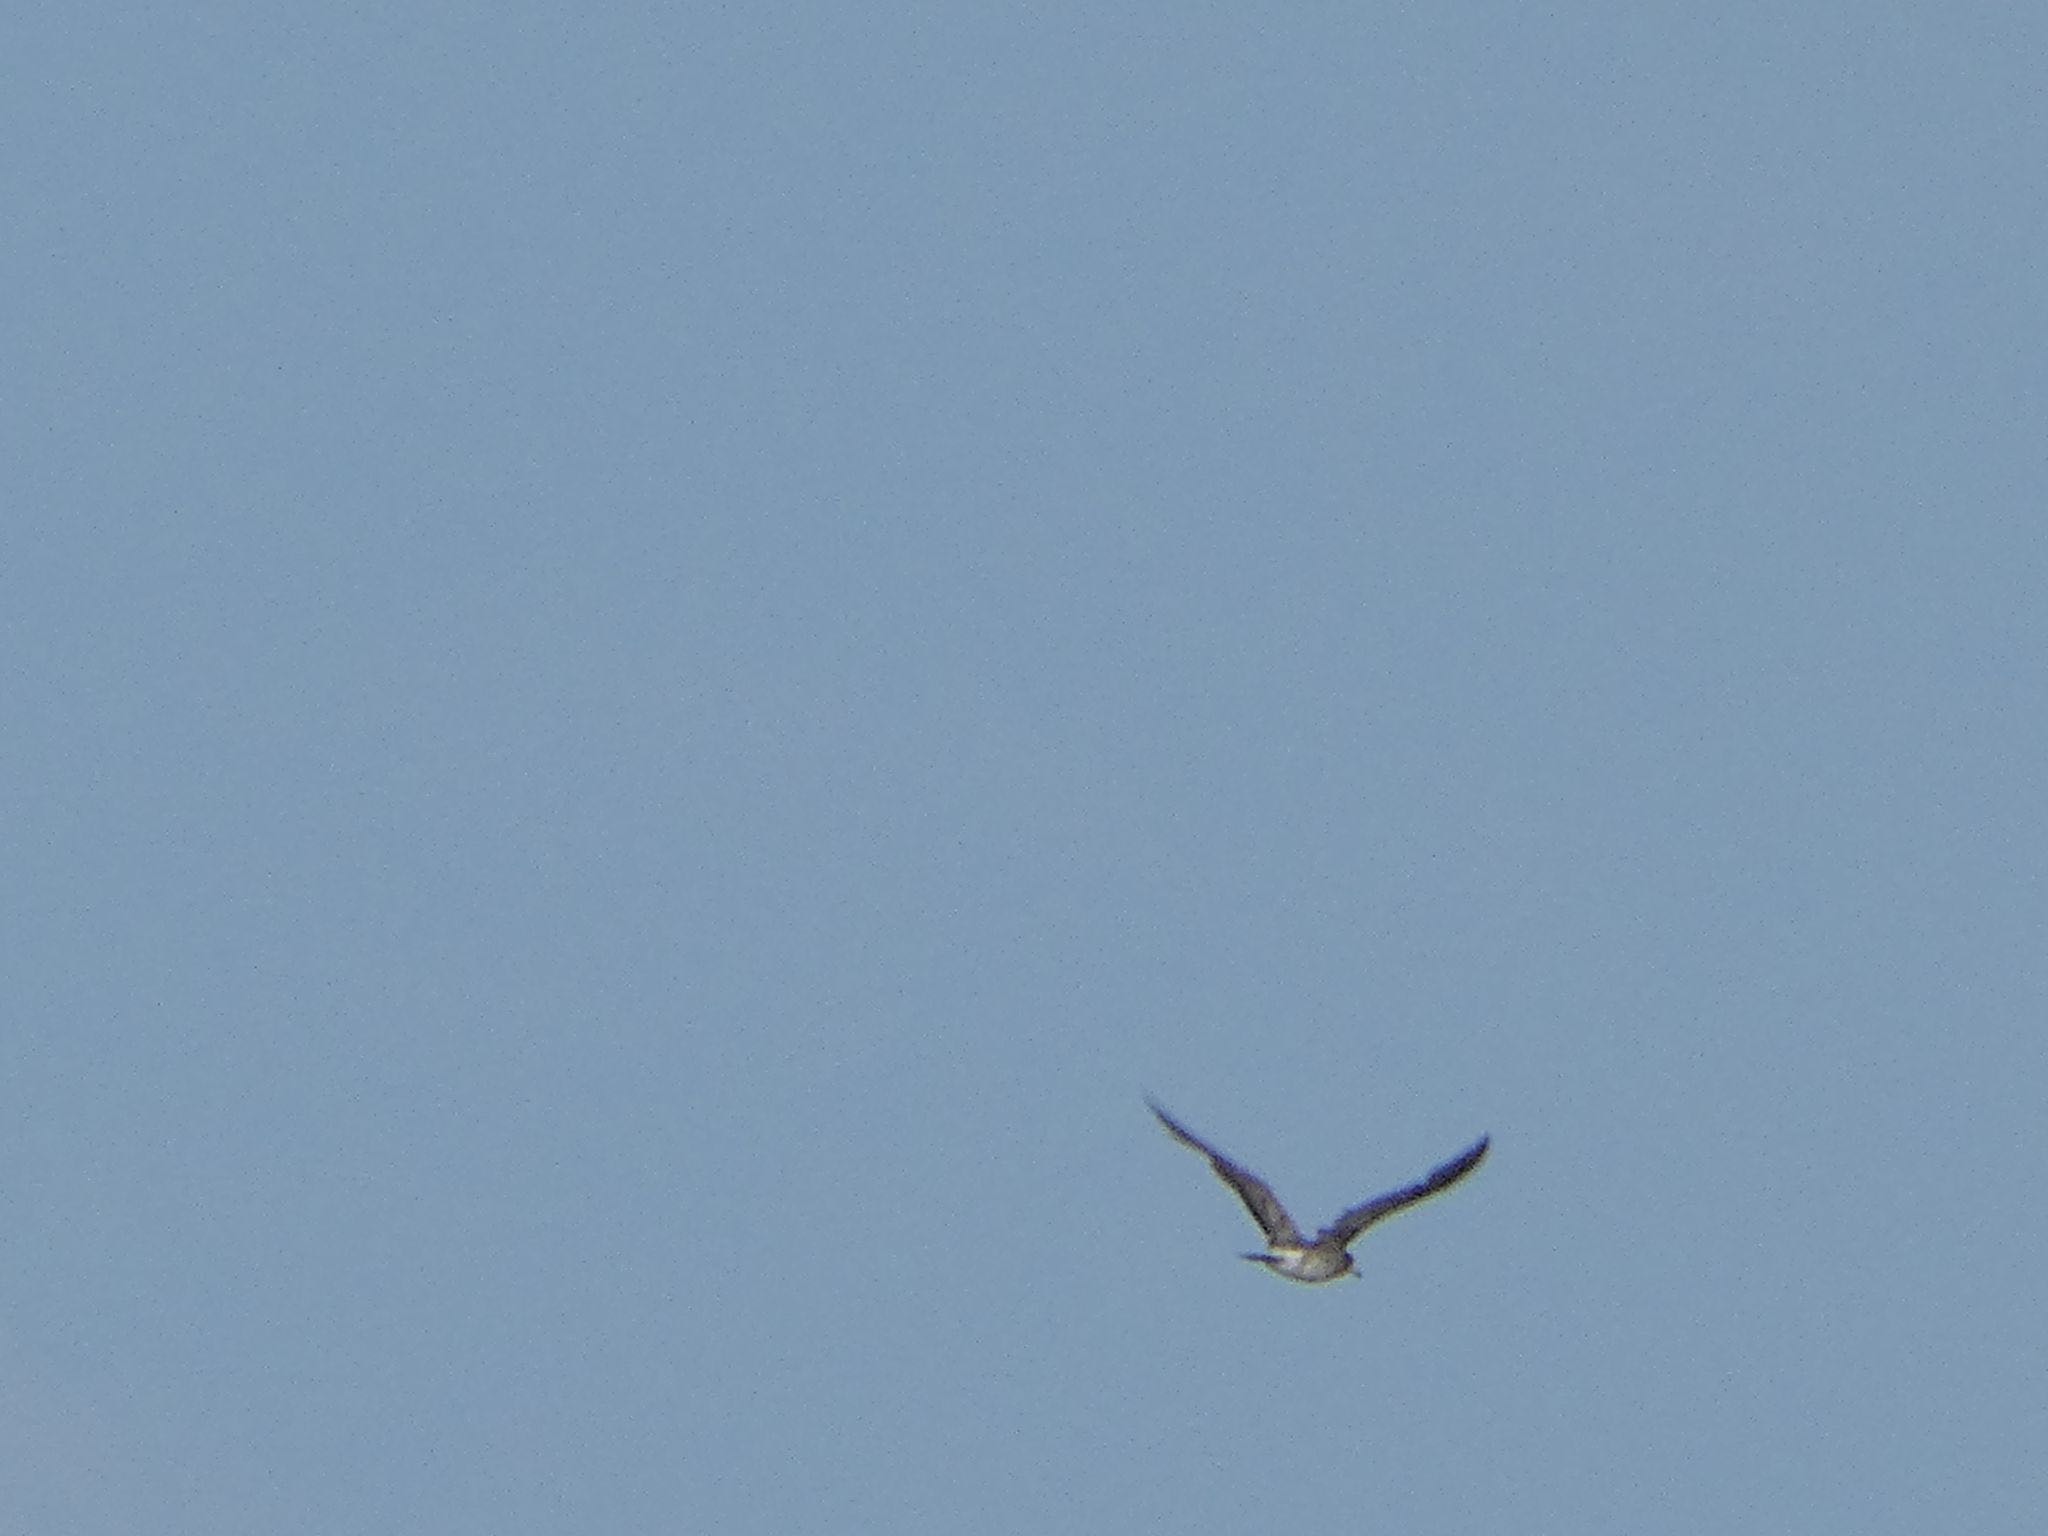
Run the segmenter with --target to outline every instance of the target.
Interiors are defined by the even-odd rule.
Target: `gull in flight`
[[[1267,1265],[1274,1273],[1305,1284],[1323,1283],[1356,1272],[1349,1246],[1371,1225],[1451,1186],[1474,1170],[1487,1153],[1491,1138],[1485,1136],[1416,1183],[1391,1191],[1347,1210],[1310,1239],[1306,1239],[1267,1183],[1191,1133],[1154,1101],[1147,1101],[1154,1114],[1175,1139],[1205,1156],[1220,1179],[1236,1193],[1266,1237],[1269,1252],[1242,1255],[1245,1259]]]

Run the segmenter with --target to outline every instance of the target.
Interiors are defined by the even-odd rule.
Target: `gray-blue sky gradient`
[[[2037,6],[897,7],[94,7],[16,18],[0,66],[6,374],[0,422],[0,925],[0,1527],[55,1533],[1238,1532],[2023,1532],[2048,1508],[2048,1239],[2031,1180],[2048,1150],[2048,470],[2044,15]],[[1362,1281],[1303,1291],[1235,1259],[1255,1235],[1230,1196],[1145,1113],[1149,1090],[1318,1220],[1493,1133],[1480,1174],[1361,1243]]]

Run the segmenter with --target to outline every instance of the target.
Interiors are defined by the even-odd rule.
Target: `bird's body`
[[[1356,1271],[1349,1247],[1369,1226],[1450,1186],[1470,1173],[1486,1155],[1491,1138],[1484,1137],[1413,1185],[1403,1187],[1349,1209],[1310,1239],[1306,1239],[1268,1185],[1259,1177],[1196,1137],[1157,1104],[1147,1101],[1157,1118],[1175,1139],[1205,1156],[1220,1179],[1238,1195],[1267,1239],[1267,1251],[1243,1256],[1286,1278],[1305,1284],[1323,1283]]]
[[[1275,1273],[1304,1284],[1320,1283],[1356,1273],[1355,1262],[1347,1250],[1314,1244],[1301,1247],[1275,1245],[1270,1253],[1244,1255],[1247,1259],[1265,1264]]]

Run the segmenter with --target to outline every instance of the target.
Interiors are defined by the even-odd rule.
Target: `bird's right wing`
[[[1148,1100],[1148,1105],[1163,1125],[1175,1139],[1205,1156],[1218,1176],[1237,1194],[1265,1235],[1269,1244],[1299,1246],[1304,1241],[1293,1220],[1270,1188],[1258,1177],[1201,1140],[1181,1125],[1156,1103]]]

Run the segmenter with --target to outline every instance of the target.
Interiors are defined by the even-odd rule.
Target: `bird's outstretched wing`
[[[1170,1134],[1177,1140],[1205,1156],[1218,1176],[1238,1195],[1271,1244],[1301,1246],[1303,1239],[1293,1220],[1270,1188],[1258,1177],[1201,1140],[1181,1125],[1156,1103],[1148,1099],[1148,1105]]]
[[[1390,1192],[1348,1210],[1322,1230],[1317,1241],[1334,1239],[1346,1248],[1369,1226],[1452,1185],[1470,1173],[1484,1159],[1490,1144],[1490,1137],[1483,1137],[1455,1158],[1437,1168],[1417,1183]]]

